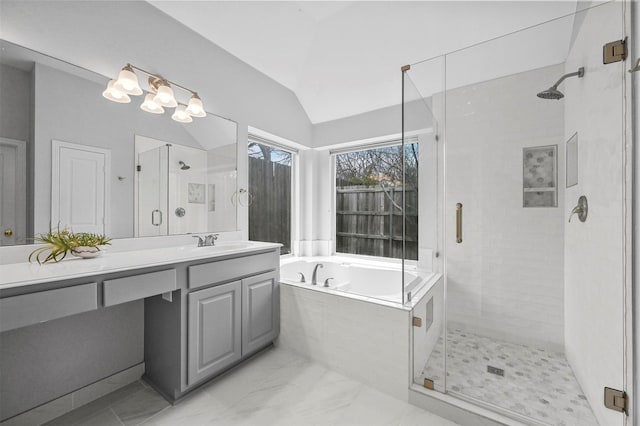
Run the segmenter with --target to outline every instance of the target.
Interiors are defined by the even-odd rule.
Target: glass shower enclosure
[[[568,16],[403,68],[403,137],[430,135],[433,151],[420,163],[420,173],[427,173],[437,185],[432,194],[421,202],[421,232],[427,233],[421,248],[433,271],[443,273],[444,289],[433,297],[432,327],[437,327],[436,336],[426,340],[417,334],[425,332],[414,326],[414,383],[428,392],[446,393],[528,424],[575,425],[623,425],[629,420],[625,415],[602,404],[605,387],[623,391],[630,385],[630,349],[625,337],[630,325],[627,229],[629,225],[626,213],[630,164],[628,144],[626,99],[629,95],[628,60],[603,64],[603,45],[626,38],[626,4],[612,2],[589,7]]]

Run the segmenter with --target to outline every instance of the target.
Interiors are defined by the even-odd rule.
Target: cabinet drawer
[[[104,306],[110,306],[144,298],[175,290],[177,288],[176,279],[176,272],[174,268],[170,270],[160,271],[104,281]]]
[[[188,267],[189,281],[189,288],[194,288],[239,278],[244,276],[253,275],[258,273],[277,269],[279,262],[279,256],[277,251],[273,251],[268,253],[246,256],[203,264]]]
[[[18,328],[84,312],[97,309],[97,282],[82,285],[34,293],[0,299],[0,332]]]

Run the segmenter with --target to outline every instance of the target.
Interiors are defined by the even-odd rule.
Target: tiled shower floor
[[[447,375],[447,389],[490,403],[548,424],[560,426],[597,426],[598,424],[566,359],[563,354],[497,340],[456,329],[449,329],[447,333],[448,340]],[[421,385],[425,377],[434,380],[435,388],[440,391],[444,390],[443,371],[443,341],[441,337],[418,380]],[[488,365],[504,369],[504,378],[487,372]]]

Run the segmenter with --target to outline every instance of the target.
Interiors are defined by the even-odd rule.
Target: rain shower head
[[[557,89],[560,83],[561,83],[567,78],[575,76],[582,78],[584,75],[584,67],[580,67],[577,72],[569,73],[564,75],[552,86],[548,89],[538,93],[537,95],[539,98],[546,99],[561,100],[565,95]]]
[[[551,99],[558,100],[563,98],[564,96],[565,95],[554,87],[552,87],[548,89],[538,93],[537,95],[539,98],[546,99]]]
[[[190,166],[186,164],[182,161],[179,161],[179,165],[181,166],[180,169],[182,170],[186,170],[190,169]]]

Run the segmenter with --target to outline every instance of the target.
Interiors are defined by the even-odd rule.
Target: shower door
[[[444,171],[443,201],[444,229],[445,326],[421,376],[414,365],[414,375],[437,389],[527,423],[562,425],[624,425],[628,417],[603,405],[605,387],[631,392],[626,362],[630,350],[624,340],[629,317],[627,302],[625,197],[629,166],[626,152],[625,105],[629,60],[603,64],[603,45],[625,38],[624,3],[607,3],[444,56],[443,77],[433,72],[434,60],[412,65],[407,74],[422,97],[430,99],[437,122],[444,125]],[[444,91],[430,90],[421,80],[430,75],[446,82]]]
[[[168,170],[169,146],[161,146],[138,154],[138,190],[137,222],[138,226],[137,233],[139,237],[168,235]]]

